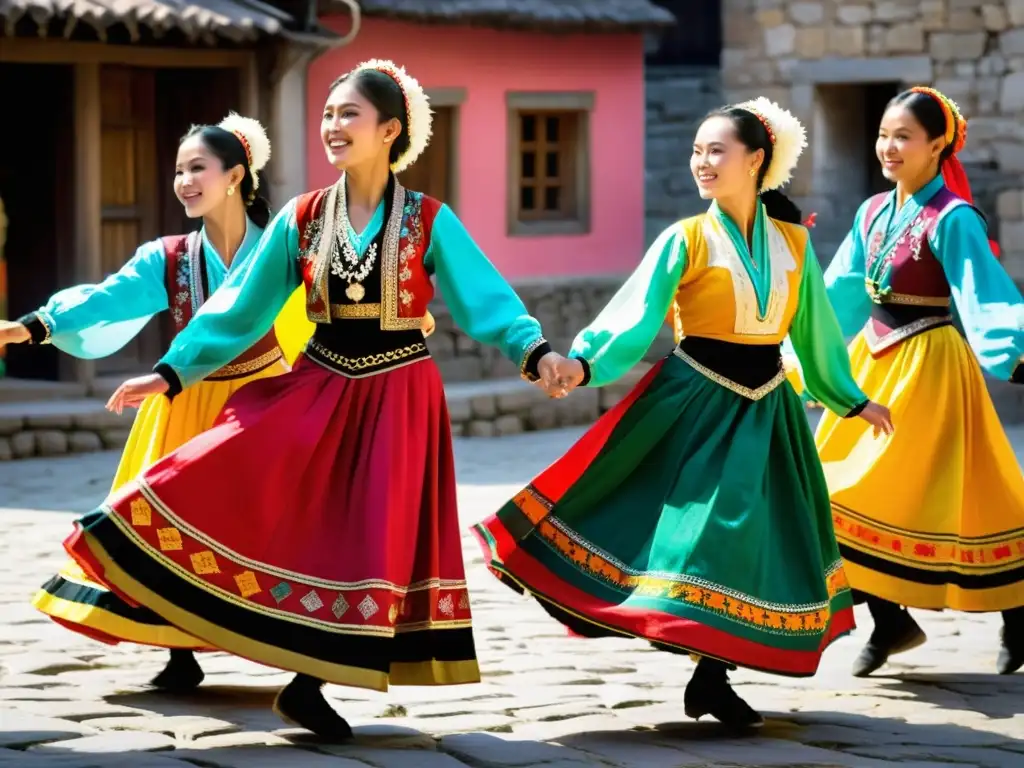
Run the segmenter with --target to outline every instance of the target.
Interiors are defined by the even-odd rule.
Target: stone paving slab
[[[474,626],[485,681],[472,687],[394,688],[389,694],[327,686],[326,693],[357,729],[355,745],[321,745],[300,730],[285,727],[269,710],[274,694],[290,675],[223,654],[202,655],[207,681],[195,695],[168,697],[149,692],[145,682],[162,667],[165,652],[131,645],[103,646],[53,624],[27,604],[32,592],[64,561],[60,545],[75,516],[103,500],[118,455],[100,453],[0,465],[0,678],[0,764],[29,768],[474,768],[657,768],[785,766],[792,768],[950,768],[1005,768],[1024,764],[1024,675],[1001,677],[992,674],[998,640],[998,616],[921,612],[929,643],[896,659],[875,678],[851,678],[849,667],[866,635],[861,630],[830,648],[816,677],[795,681],[742,670],[732,675],[739,692],[768,717],[765,729],[755,738],[734,738],[713,723],[686,720],[681,695],[694,665],[685,657],[658,653],[643,643],[619,639],[588,641],[569,638],[540,608],[499,585],[487,572],[475,542],[467,533],[463,540],[474,607]],[[456,442],[462,522],[466,527],[498,507],[530,477],[560,455],[581,431],[577,429]],[[1024,454],[1024,427],[1009,430],[1019,456]]]

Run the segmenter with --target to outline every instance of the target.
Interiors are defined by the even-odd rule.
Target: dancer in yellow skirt
[[[896,191],[872,197],[861,206],[849,235],[825,274],[829,295],[847,335],[860,331],[849,348],[855,380],[872,400],[889,403],[899,428],[891,438],[875,439],[861,423],[824,413],[815,438],[830,490],[836,532],[851,585],[866,601],[876,624],[872,636],[854,664],[854,675],[865,676],[882,667],[890,656],[924,643],[924,633],[904,607],[1002,613],[1004,620],[997,670],[1007,675],[1024,664],[1024,476],[988,395],[981,369],[1000,379],[1024,384],[1024,309],[1019,291],[995,258],[982,215],[973,207],[965,173],[955,156],[966,138],[966,124],[954,102],[931,88],[913,88],[892,99],[882,119],[876,149],[885,176],[896,183]],[[952,324],[955,310],[965,331],[966,341]]]
[[[270,143],[257,121],[232,114],[217,126],[196,126],[183,138],[178,152],[174,191],[189,217],[204,219],[201,232],[164,238],[143,244],[123,268],[97,285],[81,285],[58,292],[39,310],[14,322],[0,322],[0,348],[11,342],[50,343],[69,354],[88,360],[110,355],[128,343],[155,314],[165,311],[174,335],[184,327],[201,305],[240,266],[259,240],[270,213],[267,202],[257,194],[258,174],[270,157]],[[118,489],[160,458],[212,426],[230,396],[248,382],[288,371],[284,347],[294,356],[302,336],[309,331],[300,303],[297,310],[282,313],[277,325],[281,344],[273,331],[228,366],[169,400],[165,395],[145,398],[134,423],[111,487]],[[205,644],[168,624],[151,611],[126,603],[70,562],[35,595],[32,604],[62,625],[108,644],[126,641],[171,648],[171,661],[152,683],[158,687],[178,690],[196,687],[204,676],[192,652]]]

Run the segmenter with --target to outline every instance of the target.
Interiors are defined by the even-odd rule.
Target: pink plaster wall
[[[638,35],[548,35],[446,26],[419,25],[368,18],[354,43],[314,60],[309,72],[307,108],[308,146],[308,186],[317,188],[329,185],[337,176],[324,157],[319,136],[321,108],[332,79],[368,58],[386,58],[402,65],[427,88],[465,87],[467,96],[458,113],[458,214],[481,248],[508,278],[525,278],[555,275],[592,275],[629,272],[642,257],[644,230],[644,130],[645,116],[642,37]],[[506,217],[506,91],[595,91],[595,109],[591,116],[591,233],[577,236],[508,237]]]

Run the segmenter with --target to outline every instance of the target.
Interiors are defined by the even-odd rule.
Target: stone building
[[[650,32],[647,39],[645,79],[646,113],[645,182],[646,244],[651,243],[664,228],[680,218],[702,211],[707,205],[700,200],[689,170],[690,146],[693,134],[702,118],[710,111],[723,103],[720,64],[722,45],[722,0],[654,0],[655,3],[685,22]]]
[[[1024,145],[1024,0],[722,0],[724,48],[722,58],[723,88],[729,101],[762,94],[785,104],[807,122],[811,144],[788,191],[809,210],[819,212],[815,240],[821,260],[826,264],[850,225],[857,206],[868,195],[888,188],[874,159],[874,138],[885,103],[901,89],[913,84],[932,85],[956,100],[969,120],[968,143],[961,156],[971,180],[975,195],[1004,251],[1004,264],[1017,281],[1024,281],[1024,211],[1022,207]]]

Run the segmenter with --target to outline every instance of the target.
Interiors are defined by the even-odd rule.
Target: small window
[[[589,162],[588,121],[593,105],[593,94],[572,93],[568,94],[552,93],[524,94],[509,94],[509,234],[514,235],[581,234],[589,231]]]

